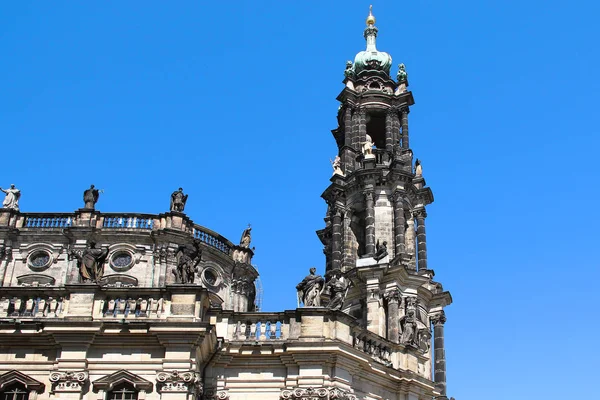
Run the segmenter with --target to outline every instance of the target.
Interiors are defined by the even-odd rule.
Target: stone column
[[[341,269],[342,261],[342,247],[343,243],[342,232],[342,211],[338,206],[334,206],[332,212],[333,217],[332,218],[332,257],[331,264],[333,270]]]
[[[351,106],[347,105],[346,106],[344,113],[344,139],[345,137],[344,144],[347,146],[352,146],[352,136],[353,138],[352,131],[352,110]]]
[[[371,258],[375,253],[375,222],[374,199],[374,195],[373,190],[368,190],[364,191],[366,208],[365,227],[365,244],[366,254]]]
[[[404,149],[408,149],[409,147],[408,126],[408,118],[409,108],[404,106],[401,110],[402,114],[401,120],[402,130],[402,148]]]
[[[353,133],[354,135],[353,129],[352,108],[347,104],[344,114],[344,150],[342,156],[342,169],[345,174],[351,174],[354,170],[355,157],[354,153],[349,149],[353,147]]]
[[[406,220],[407,227],[405,237],[405,242],[406,248],[405,246],[406,253],[412,256],[413,258],[411,262],[411,268],[416,270],[415,258],[415,237],[414,220],[412,216]]]
[[[395,112],[394,108],[387,109],[386,118],[385,144],[386,149],[390,154],[393,152],[394,142],[394,121],[393,119]]]
[[[395,343],[399,343],[399,301],[400,295],[398,289],[393,289],[385,293],[384,297],[387,301],[387,339]]]
[[[444,343],[444,325],[446,318],[443,310],[436,313],[431,316],[431,321],[434,326],[434,359],[435,363],[434,374],[434,379],[436,390],[438,390],[443,398],[446,396],[446,365]]]
[[[366,109],[361,107],[358,111],[358,145],[357,149],[362,155],[362,146],[366,140],[367,129],[366,120]]]
[[[405,218],[403,204],[403,197],[400,192],[396,192],[390,197],[393,203],[394,211],[394,228],[395,246],[395,250],[394,254],[396,258],[401,254],[405,253]]]
[[[418,270],[427,270],[427,257],[426,236],[425,223],[426,213],[425,209],[420,209],[415,212],[417,223],[417,232],[418,254]]]

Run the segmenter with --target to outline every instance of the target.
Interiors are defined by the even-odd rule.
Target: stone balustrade
[[[353,340],[353,347],[358,350],[368,354],[377,361],[388,366],[392,366],[392,352],[398,350],[394,344],[367,330],[361,330],[352,334]]]
[[[63,297],[53,297],[40,294],[31,294],[27,295],[16,295],[12,297],[4,297],[0,298],[0,317],[7,317],[58,318],[63,316],[63,311],[65,302]]]
[[[74,217],[74,215],[70,214],[48,214],[29,213],[25,214],[22,214],[23,227],[28,228],[46,229],[59,228],[66,228],[72,226]]]
[[[300,308],[278,313],[221,313],[211,317],[210,322],[217,326],[217,334],[232,342],[253,342],[276,343],[281,340],[287,343],[291,340],[295,343],[310,342],[317,340],[325,342],[334,342],[347,347],[378,363],[391,368],[411,370],[424,379],[431,372],[429,355],[421,353],[417,348],[392,342],[362,327],[356,319],[340,311],[334,311],[324,308]]]
[[[123,214],[103,214],[103,220],[102,227],[110,229],[139,229],[152,230],[154,225],[154,216],[150,215],[136,214],[131,215]]]
[[[199,225],[194,225],[193,230],[193,234],[194,238],[199,240],[205,243],[210,246],[215,248],[223,253],[230,254],[233,243],[223,237],[215,232],[207,228],[203,227]]]
[[[208,291],[197,286],[179,285],[167,286],[167,288],[106,288],[91,284],[81,284],[77,285],[67,285],[64,289],[42,288],[4,288],[3,295],[0,299],[0,318],[14,318],[25,319],[83,317],[94,320],[129,319],[153,319],[184,318],[199,320],[204,318],[205,311],[209,306]]]
[[[132,230],[140,232],[149,232],[166,229],[183,231],[205,244],[227,255],[231,255],[234,244],[219,234],[207,228],[192,222],[185,214],[177,213],[166,213],[157,215],[151,214],[129,213],[102,213],[97,211],[81,210],[74,213],[22,213],[12,210],[0,209],[0,227],[8,227],[29,230],[52,230],[73,229],[91,227],[102,230]],[[251,259],[244,262],[250,263]],[[252,254],[249,250],[250,258]]]
[[[163,297],[159,297],[155,298],[148,295],[138,297],[126,296],[108,297],[101,302],[102,315],[105,317],[134,318],[160,318],[166,316],[166,307],[167,303]]]
[[[247,313],[244,315],[239,315],[235,320],[234,330],[231,338],[234,340],[260,341],[277,340],[284,340],[289,338],[289,318],[279,313]]]

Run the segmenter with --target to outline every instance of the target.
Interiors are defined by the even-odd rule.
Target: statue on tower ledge
[[[305,307],[321,307],[321,302],[320,296],[324,286],[324,280],[322,276],[316,274],[316,267],[310,267],[310,274],[305,277],[296,287],[298,296],[298,307],[302,302]]]
[[[365,143],[363,145],[363,154],[366,158],[370,158],[374,157],[372,150],[374,144],[371,137],[367,134]]]
[[[342,170],[341,169],[341,159],[338,154],[335,158],[334,160],[329,159],[334,170],[333,175],[339,175],[344,176],[344,174]]]
[[[170,209],[171,212],[178,212],[182,213],[184,210],[187,201],[188,195],[183,194],[183,189],[180,187],[177,191],[173,192],[171,196]]]

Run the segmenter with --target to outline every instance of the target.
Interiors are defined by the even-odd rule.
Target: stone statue
[[[302,302],[305,307],[321,307],[320,296],[324,286],[324,280],[322,276],[316,274],[316,268],[312,267],[310,270],[310,274],[305,277],[296,287],[298,296],[298,307]]]
[[[398,65],[397,82],[399,83],[408,81],[407,80],[407,74],[405,65],[402,63]]]
[[[180,188],[178,190],[172,193],[171,198],[170,207],[170,211],[175,212],[183,212],[187,201],[188,195],[184,195],[183,190],[184,189]]]
[[[367,133],[365,142],[363,145],[363,153],[366,157],[367,155],[371,156],[373,154],[372,152],[372,148],[374,144],[370,136]]]
[[[338,174],[339,175],[343,176],[344,174],[342,170],[341,169],[341,159],[338,154],[333,161],[330,158],[330,161],[334,171],[333,174],[334,175]]]
[[[386,257],[388,254],[387,247],[387,243],[385,240],[381,246],[379,243],[379,239],[376,244],[376,252],[373,258],[378,262],[382,259]]]
[[[6,194],[5,198],[3,202],[3,208],[7,209],[11,209],[19,212],[19,207],[18,203],[21,195],[20,190],[16,188],[14,184],[11,184],[9,189],[4,189],[0,188],[0,190]]]
[[[426,353],[429,351],[431,344],[431,334],[430,330],[426,328],[423,328],[418,330],[417,335],[417,340],[418,346],[421,351],[421,352]]]
[[[193,284],[194,282],[197,271],[198,264],[200,263],[202,255],[202,250],[200,247],[199,241],[195,240],[192,245],[180,245],[176,254],[177,267],[173,271],[177,283],[182,284]]]
[[[416,159],[415,166],[415,176],[418,177],[422,177],[422,168],[421,163],[419,159]]]
[[[81,278],[84,283],[97,283],[102,278],[104,271],[103,265],[108,255],[108,248],[102,249],[96,249],[96,242],[90,241],[88,246],[84,251],[71,250],[69,253],[78,260],[78,265]]]
[[[397,87],[395,93],[397,95],[404,93],[407,91],[408,82],[407,77],[407,73],[404,64],[399,64],[399,67],[397,77],[398,86]]]
[[[344,72],[345,77],[348,78],[352,76],[353,74],[353,69],[352,71],[353,65],[352,61],[347,61],[346,64],[346,68]]]
[[[85,204],[84,207],[86,209],[91,209],[91,210],[95,209],[95,205],[99,199],[99,195],[100,191],[94,188],[96,187],[92,184],[89,189],[85,190],[84,192],[83,199]]]
[[[251,241],[251,226],[249,223],[248,228],[247,228],[243,231],[240,242],[240,246],[248,249]]]
[[[342,307],[350,285],[346,283],[341,280],[342,274],[340,270],[336,270],[331,274],[332,276],[327,283],[326,288],[330,295],[330,299],[326,306],[328,308],[334,310],[338,310]]]
[[[399,322],[402,333],[400,341],[404,344],[412,345],[416,344],[417,325],[416,320],[413,309],[408,309],[406,315],[401,318]]]

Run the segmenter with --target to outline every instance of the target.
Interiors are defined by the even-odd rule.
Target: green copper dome
[[[355,58],[353,67],[354,73],[357,76],[363,71],[371,70],[382,71],[389,75],[392,59],[389,53],[378,51],[376,47],[376,40],[378,29],[374,26],[375,20],[371,12],[367,20],[367,27],[364,32],[364,36],[366,40],[367,44],[366,50],[358,53]]]

